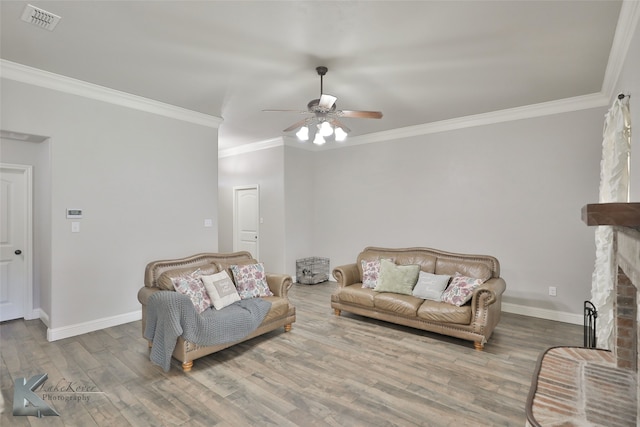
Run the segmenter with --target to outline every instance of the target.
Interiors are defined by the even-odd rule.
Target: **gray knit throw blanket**
[[[179,336],[190,342],[203,346],[222,344],[241,340],[255,330],[262,322],[272,306],[270,302],[260,298],[245,299],[234,303],[220,310],[209,308],[199,314],[188,296],[177,292],[165,291],[159,291],[150,296],[147,305],[147,317],[144,338],[153,341],[149,359],[154,363],[162,367],[165,372],[169,372],[171,357]]]

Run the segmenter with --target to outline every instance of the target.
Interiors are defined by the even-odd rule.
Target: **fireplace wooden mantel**
[[[640,229],[640,203],[636,202],[632,203],[607,203],[587,204],[582,209],[582,220],[589,226],[606,225],[627,227]]]

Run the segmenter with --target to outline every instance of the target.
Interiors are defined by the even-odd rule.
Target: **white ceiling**
[[[0,5],[0,55],[3,59],[222,118],[219,140],[220,149],[268,140],[283,135],[281,130],[304,117],[297,113],[266,113],[263,109],[305,109],[307,102],[319,96],[320,82],[314,67],[324,65],[330,69],[324,80],[324,91],[337,96],[339,109],[383,111],[383,119],[342,119],[354,136],[601,92],[621,6],[621,1],[199,1],[33,1],[29,3],[63,17],[53,33],[20,20],[27,1],[1,1]]]

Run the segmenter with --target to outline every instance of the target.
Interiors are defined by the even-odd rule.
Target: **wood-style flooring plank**
[[[292,331],[287,333],[280,329],[197,360],[191,372],[183,373],[179,362],[173,360],[168,373],[149,361],[149,349],[141,334],[141,322],[134,322],[54,342],[46,342],[46,329],[40,321],[8,321],[0,324],[0,382],[6,410],[0,417],[0,425],[33,426],[298,426],[327,427],[358,426],[522,426],[525,422],[525,403],[536,361],[541,352],[552,346],[581,344],[583,327],[505,313],[482,353],[473,349],[473,343],[346,313],[336,317],[330,306],[330,296],[337,286],[332,281],[316,285],[293,285],[289,295],[298,315]],[[13,385],[16,378],[48,373],[48,385],[57,381],[69,381],[96,389],[83,400],[49,401],[61,416],[40,418],[12,416]]]

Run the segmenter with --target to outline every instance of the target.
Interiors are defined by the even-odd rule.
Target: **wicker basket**
[[[330,280],[329,279],[329,274],[330,270],[329,265],[329,258],[315,257],[305,258],[296,260],[296,279],[298,283],[305,284],[316,284]]]

